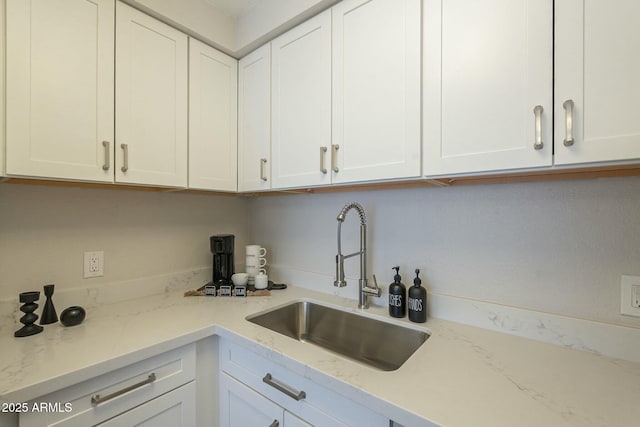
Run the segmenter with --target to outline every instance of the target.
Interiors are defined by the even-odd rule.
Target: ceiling
[[[340,0],[122,0],[131,5],[228,54],[236,58],[240,58],[262,45],[307,19],[334,5]]]
[[[220,12],[229,17],[236,19],[251,12],[251,10],[259,4],[269,0],[204,0],[205,2],[219,10]]]

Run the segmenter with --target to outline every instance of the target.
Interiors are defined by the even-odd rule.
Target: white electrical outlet
[[[632,307],[640,309],[640,285],[632,285]]]
[[[104,276],[104,251],[95,251],[93,252],[84,252],[84,278],[99,277]]]
[[[621,282],[621,314],[640,317],[640,276],[631,276],[623,275]]]

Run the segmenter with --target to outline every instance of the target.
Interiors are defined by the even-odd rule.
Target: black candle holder
[[[24,314],[20,319],[20,321],[24,326],[13,334],[16,337],[24,337],[37,334],[43,331],[43,327],[35,324],[35,323],[39,316],[33,312],[38,308],[38,304],[34,301],[38,301],[40,294],[39,290],[28,292],[20,293],[19,297],[20,303],[24,304],[19,308]]]
[[[45,304],[42,313],[40,320],[40,325],[43,325],[55,323],[59,320],[52,300],[52,296],[54,292],[54,284],[44,285],[44,294],[46,298]]]

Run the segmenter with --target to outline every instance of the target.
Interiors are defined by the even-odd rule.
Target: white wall
[[[161,20],[219,49],[228,54],[233,55],[237,48],[237,24],[235,18],[228,16],[205,0],[123,0],[136,8],[140,9]]]
[[[212,265],[208,236],[225,233],[235,234],[238,247],[246,245],[247,218],[245,200],[237,197],[124,190],[109,190],[26,185],[0,184],[0,299],[17,298],[19,292],[42,289],[42,284],[55,283],[56,290],[89,286],[182,271]],[[105,277],[82,279],[83,251],[101,250],[105,252]]]
[[[380,283],[386,285],[393,280],[392,266],[400,265],[404,283],[411,286],[414,268],[421,268],[428,289],[433,292],[622,325],[640,327],[640,319],[619,315],[620,274],[640,274],[640,177],[595,180],[394,190],[344,193],[288,195],[252,199],[249,206],[250,240],[268,247],[270,264],[326,275],[326,289],[333,289],[332,281],[335,268],[337,213],[349,201],[358,201],[365,207],[369,226],[369,274],[375,273]],[[344,253],[357,249],[357,215],[351,211],[343,227]],[[357,260],[347,260],[347,275],[358,277]],[[353,279],[348,286],[358,287]]]
[[[236,25],[236,51],[238,57],[242,57],[296,25],[328,8],[340,0],[270,0],[268,1],[256,2],[255,6],[246,13],[238,17]]]
[[[236,58],[240,58],[289,29],[338,2],[340,0],[276,0],[249,2],[243,2],[243,6],[234,7],[233,0],[222,1],[212,0],[122,0],[171,25]],[[225,3],[232,6],[229,10],[223,10]],[[221,8],[215,6],[221,4]]]

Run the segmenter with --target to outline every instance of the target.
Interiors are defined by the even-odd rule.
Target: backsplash
[[[131,283],[130,293],[137,294],[133,282],[141,278],[154,277],[211,267],[209,236],[221,233],[235,233],[237,246],[241,248],[246,244],[247,217],[246,200],[238,197],[164,192],[58,187],[34,185],[0,184],[0,299],[17,301],[19,292],[42,289],[43,284],[56,284],[54,300],[66,289],[91,288],[114,283]],[[105,251],[105,277],[83,279],[83,251]]]
[[[414,268],[421,268],[425,285],[431,293],[616,325],[640,328],[640,318],[619,315],[621,274],[640,275],[640,177],[589,180],[338,193],[288,195],[252,199],[249,206],[249,234],[252,241],[266,246],[269,251],[269,262],[283,270],[303,271],[326,280],[315,289],[333,292],[332,277],[335,271],[337,214],[346,203],[356,200],[365,207],[368,222],[369,275],[376,274],[379,283],[386,287],[392,281],[394,265],[400,265],[404,284],[410,285]],[[350,253],[358,250],[358,215],[348,215],[343,228],[343,253]],[[344,292],[357,288],[358,265],[356,258],[345,261],[346,275],[352,279]]]
[[[268,248],[268,270],[272,279],[357,300],[358,265],[354,258],[345,262],[348,287],[339,289],[332,286],[337,248],[337,214],[345,203],[356,200],[365,207],[368,223],[369,275],[375,274],[385,293],[372,303],[385,306],[386,288],[393,278],[392,266],[400,265],[404,284],[410,286],[414,268],[420,268],[430,296],[429,309],[434,316],[592,352],[633,360],[640,351],[637,346],[620,344],[639,341],[640,318],[619,315],[621,274],[640,275],[640,177],[577,181],[276,196],[252,198],[4,184],[0,185],[0,322],[13,327],[18,324],[18,292],[41,289],[45,283],[56,283],[54,299],[58,311],[74,303],[88,307],[161,292],[195,288],[210,277],[209,235],[221,233],[236,234],[236,265],[242,270],[244,244],[257,243]],[[82,251],[105,250],[105,278],[82,279]],[[357,215],[348,215],[343,226],[343,253],[356,252],[359,240]]]

